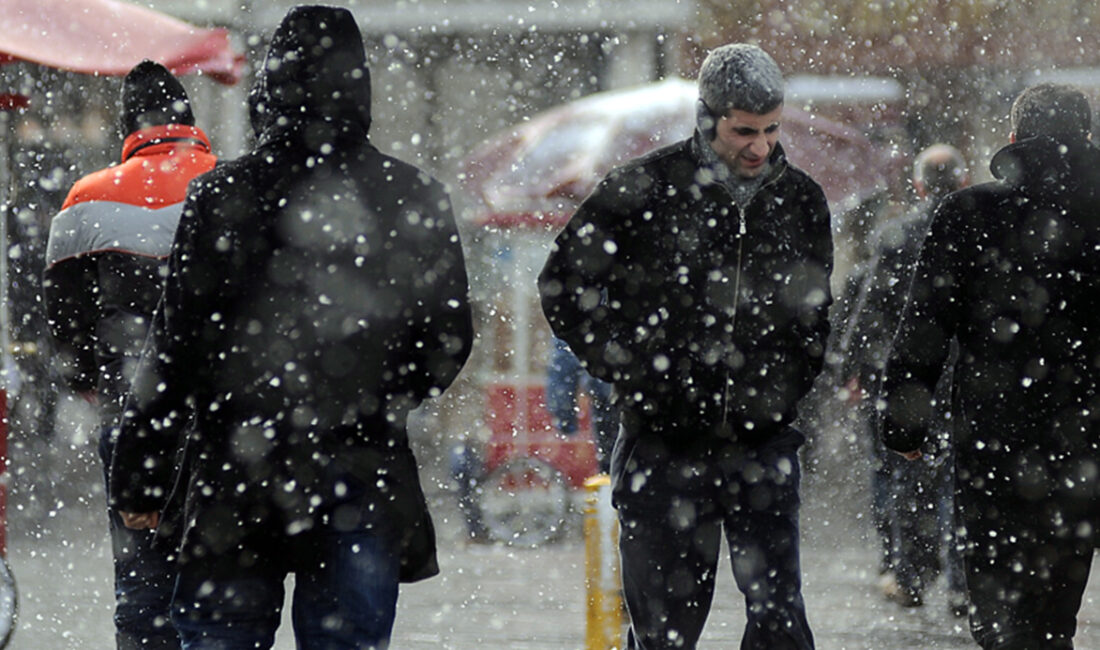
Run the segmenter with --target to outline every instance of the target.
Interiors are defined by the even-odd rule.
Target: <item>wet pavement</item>
[[[520,650],[585,648],[584,559],[580,514],[574,515],[563,541],[537,549],[465,543],[460,514],[440,472],[446,472],[446,461],[424,461],[430,502],[439,532],[441,576],[402,587],[392,647],[396,650],[504,648]],[[43,441],[13,441],[8,556],[19,587],[19,621],[9,648],[31,650],[81,650],[113,647],[110,551],[102,510],[103,496],[93,442],[72,435],[47,446]],[[877,588],[876,544],[864,513],[864,471],[850,449],[835,445],[818,453],[821,458],[804,480],[803,539],[804,590],[810,622],[821,650],[976,649],[962,622],[949,614],[941,580],[933,587],[923,608],[905,609],[884,600]],[[722,561],[714,605],[699,649],[737,648],[744,623],[743,602],[734,585],[728,561]],[[1100,592],[1091,584],[1082,611],[1076,647],[1100,649]],[[277,650],[291,650],[294,646],[287,620],[277,638]]]

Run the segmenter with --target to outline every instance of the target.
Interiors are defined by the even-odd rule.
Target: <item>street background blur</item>
[[[467,451],[484,463],[504,463],[510,453],[569,459],[570,479],[592,460],[589,440],[565,439],[552,429],[542,399],[550,339],[535,298],[534,278],[554,235],[600,167],[569,166],[591,154],[588,137],[550,169],[528,156],[522,126],[546,111],[598,94],[676,78],[691,80],[708,49],[730,41],[756,41],[773,55],[791,80],[790,115],[803,114],[806,134],[827,134],[838,142],[794,153],[812,172],[841,160],[840,176],[870,181],[847,192],[830,185],[837,263],[832,286],[840,288],[850,268],[866,257],[866,235],[878,224],[905,211],[912,199],[905,176],[913,152],[940,140],[964,151],[976,181],[986,180],[990,154],[1007,141],[1007,108],[1020,89],[1039,80],[1070,81],[1100,99],[1100,4],[1070,0],[942,0],[830,3],[817,0],[349,0],[366,42],[374,88],[372,140],[381,150],[429,170],[450,186],[470,269],[478,332],[472,359],[452,389],[417,413],[412,432],[439,530],[443,576],[403,588],[394,648],[581,648],[583,641],[583,558],[578,507],[567,511],[565,532],[536,547],[470,543],[457,495],[461,479],[454,460]],[[87,407],[58,385],[39,295],[47,226],[76,178],[118,160],[121,141],[116,125],[120,78],[71,72],[25,60],[0,64],[0,93],[18,93],[29,100],[29,107],[0,113],[0,200],[7,236],[10,336],[20,352],[4,387],[11,399],[8,486],[8,558],[20,587],[20,617],[12,648],[109,648],[113,602],[101,472]],[[804,559],[810,619],[822,648],[973,648],[962,623],[950,617],[939,593],[923,609],[903,610],[883,601],[877,590],[877,544],[868,521],[869,445],[865,430],[848,419],[849,397],[836,377],[825,374],[806,408]],[[240,82],[229,86],[202,75],[183,76],[199,125],[210,134],[217,154],[232,159],[252,144],[245,97],[271,31],[292,4],[289,0],[158,0],[136,3],[206,28],[226,28],[242,63]],[[730,647],[739,637],[743,615],[726,564],[703,647]],[[1100,608],[1089,590],[1077,646],[1100,649]],[[492,167],[529,170],[502,204],[503,176],[485,175]],[[566,167],[574,172],[548,186],[536,182]],[[560,487],[575,505],[579,495],[573,480]],[[501,160],[500,143],[516,143]],[[285,630],[279,648],[293,647]]]

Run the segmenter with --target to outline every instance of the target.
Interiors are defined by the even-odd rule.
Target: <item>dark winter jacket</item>
[[[871,234],[873,257],[858,265],[848,277],[843,299],[838,301],[838,306],[843,308],[836,321],[839,325],[834,333],[838,338],[833,352],[843,359],[843,381],[857,376],[861,387],[872,391],[877,388],[909,287],[913,271],[935,204],[929,200],[904,216],[888,220]]]
[[[703,160],[699,135],[642,157],[612,172],[583,203],[557,239],[539,280],[544,311],[556,335],[566,341],[592,374],[615,384],[627,422],[639,420],[673,447],[709,447],[717,436],[749,446],[758,445],[794,418],[796,403],[808,391],[822,363],[828,327],[832,249],[829,213],[823,191],[807,174],[788,163],[778,144],[771,158],[771,170],[748,205],[739,206]]]
[[[976,487],[993,486],[982,477],[996,477],[997,484],[1014,480],[1027,457],[1055,459],[1096,454],[1097,383],[1100,282],[1100,152],[1083,140],[1064,142],[1038,136],[1006,147],[994,156],[991,167],[997,180],[948,195],[936,212],[916,270],[910,294],[886,371],[883,433],[885,445],[900,452],[916,449],[923,444],[932,393],[953,337],[959,342],[959,358],[956,374],[956,452],[962,463],[976,472],[963,472],[961,480],[978,480]]]
[[[182,87],[163,67],[148,61],[136,67],[124,81],[123,124],[129,128],[122,146],[122,163],[81,178],[71,189],[60,213],[53,218],[48,239],[43,291],[50,328],[58,344],[63,374],[73,390],[98,392],[103,426],[116,425],[160,292],[164,269],[189,181],[214,167],[216,161],[205,133],[194,126],[189,108],[181,115],[170,109],[187,98]]]
[[[251,99],[258,144],[250,154],[222,166],[191,188],[171,258],[163,307],[158,313],[153,346],[144,356],[114,458],[110,494],[119,510],[145,512],[162,509],[176,481],[185,496],[183,559],[250,549],[263,553],[266,541],[321,526],[375,530],[401,554],[401,580],[417,580],[437,573],[434,534],[406,433],[406,415],[424,399],[440,394],[452,382],[470,352],[472,325],[463,255],[448,197],[440,184],[416,168],[380,153],[369,141],[370,80],[358,28],[347,10],[314,7],[293,9],[276,31]],[[192,411],[195,419],[178,475],[172,468],[181,428]]]

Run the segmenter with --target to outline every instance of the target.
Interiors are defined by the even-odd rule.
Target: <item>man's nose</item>
[[[767,155],[769,147],[766,135],[762,134],[753,139],[749,149],[754,156],[762,157]]]

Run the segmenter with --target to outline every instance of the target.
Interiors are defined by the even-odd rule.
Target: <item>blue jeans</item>
[[[562,340],[555,339],[551,357],[547,365],[546,403],[555,427],[564,435],[572,435],[578,430],[578,391],[583,390],[588,393],[592,410],[591,417],[599,471],[607,474],[610,470],[611,456],[619,426],[618,408],[612,403],[612,389],[610,384],[588,375],[577,358]]]
[[[174,650],[181,647],[179,638],[169,619],[171,597],[175,583],[176,569],[174,560],[170,559],[171,548],[152,545],[156,534],[148,530],[139,531],[126,528],[117,512],[112,507],[109,511],[109,528],[112,542],[116,607],[114,616],[117,648],[121,650]],[[101,431],[98,449],[104,473],[105,486],[113,448],[112,429],[106,428]]]
[[[398,594],[399,558],[375,531],[340,532],[323,529],[284,538],[268,545],[264,553],[235,554],[196,559],[181,565],[179,580],[173,600],[173,621],[181,636],[186,650],[252,650],[272,647],[279,622],[284,599],[284,581],[287,573],[295,573],[292,619],[298,650],[381,650],[387,647],[394,621]]]

